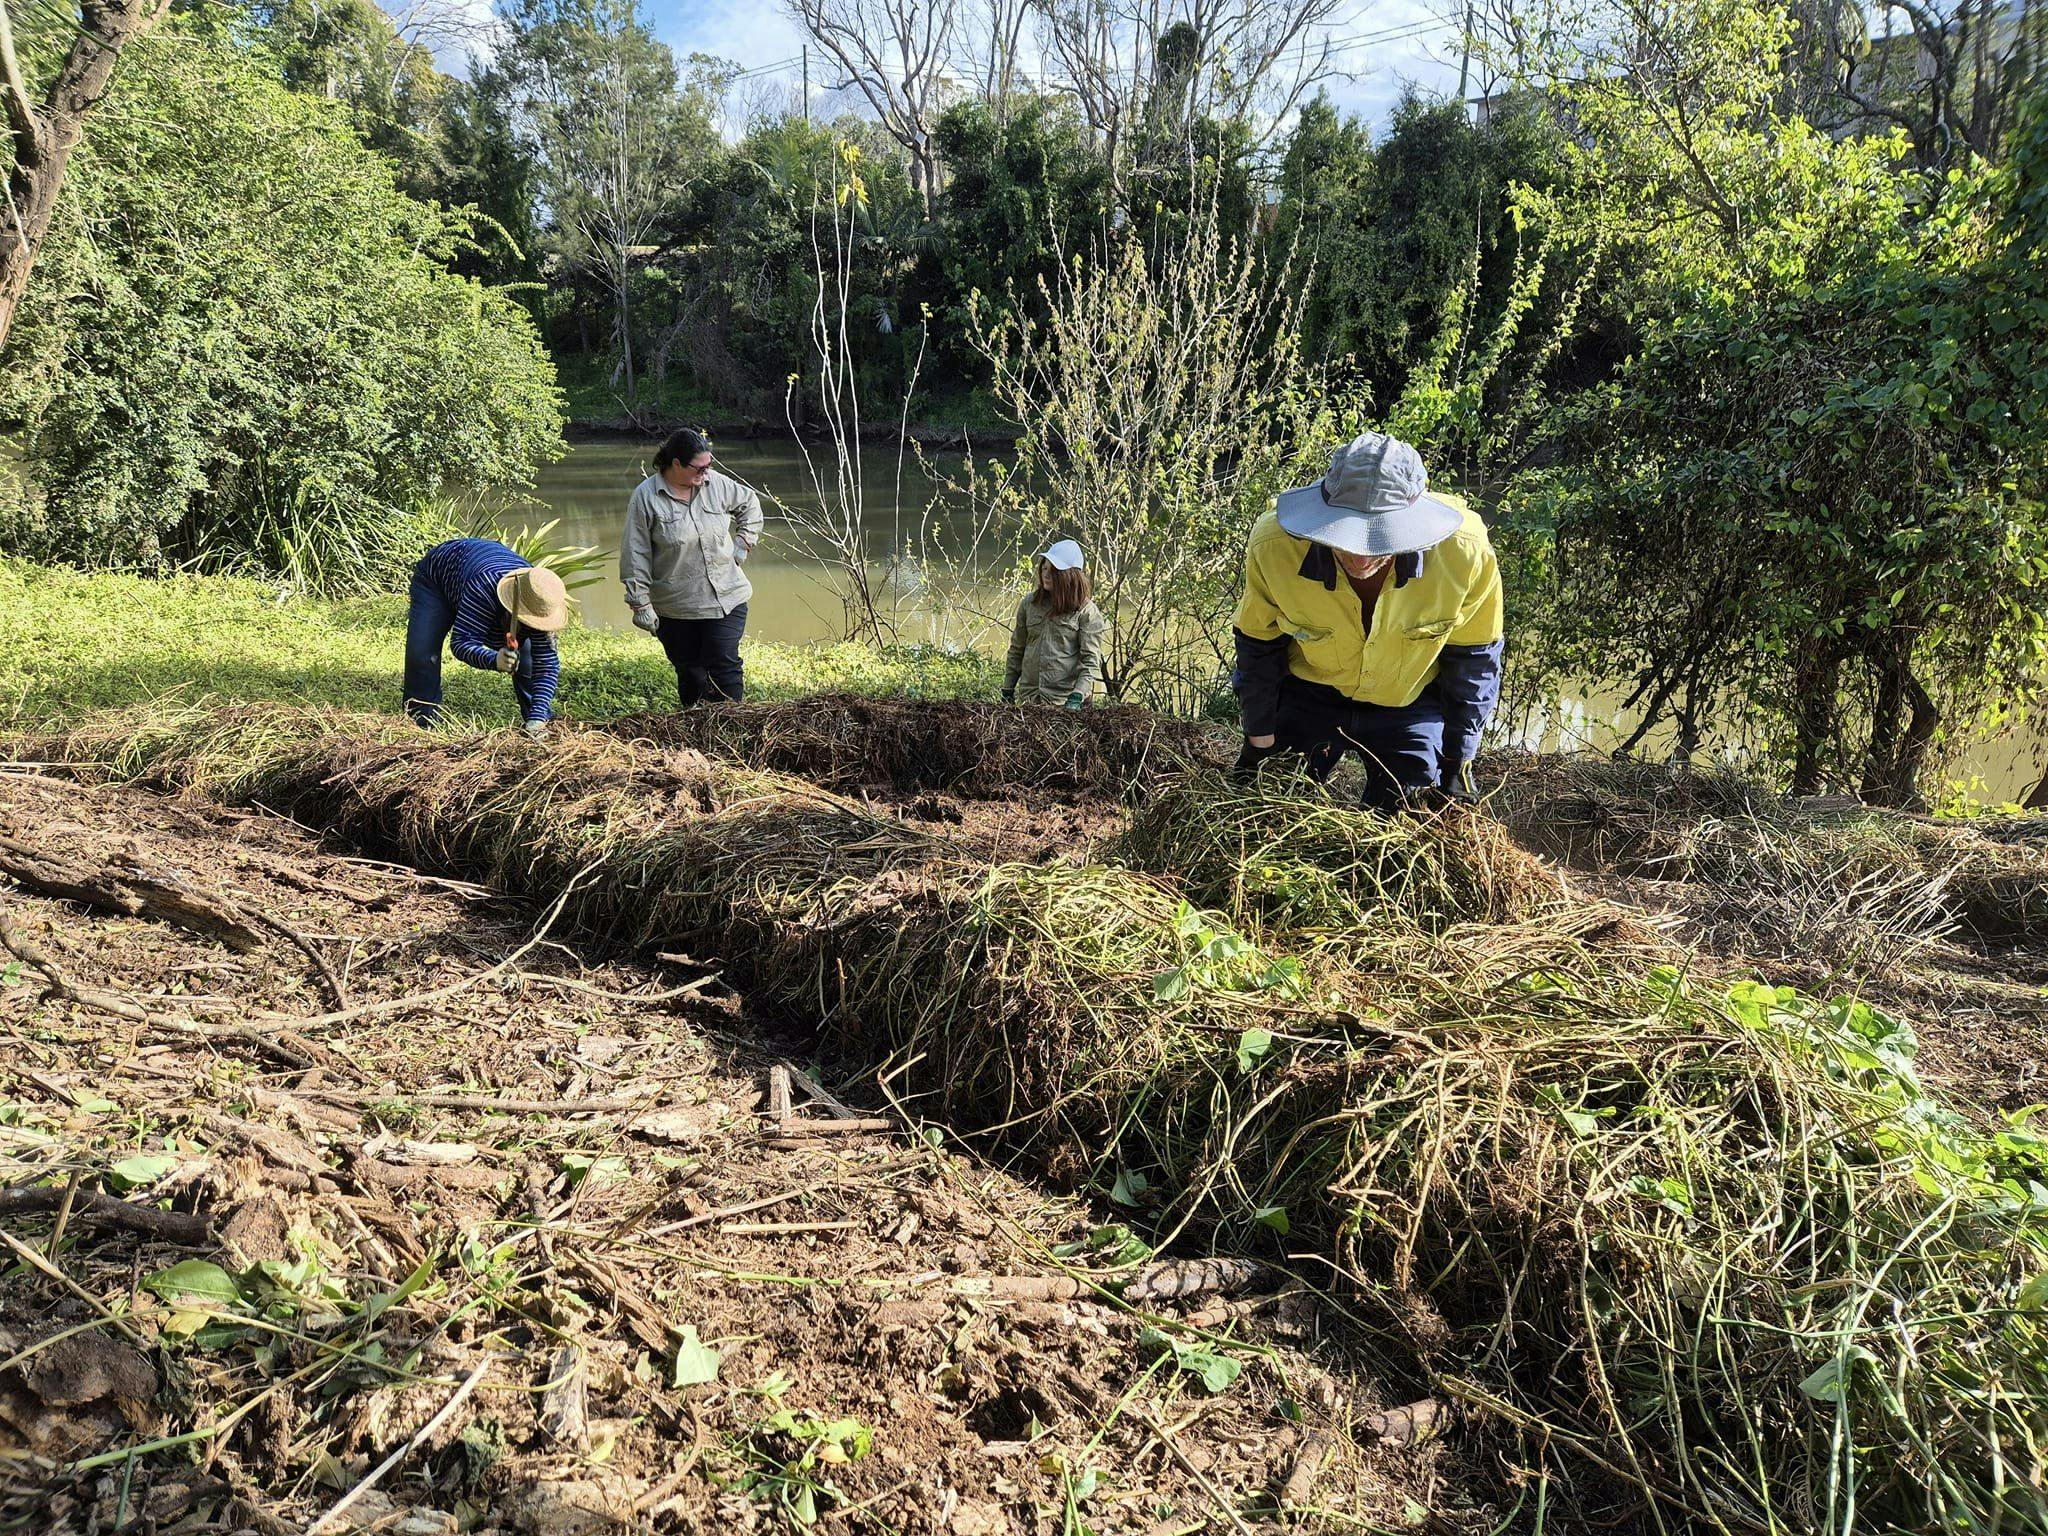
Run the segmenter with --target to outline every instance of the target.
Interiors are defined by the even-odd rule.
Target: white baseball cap
[[[1048,546],[1039,556],[1055,568],[1063,571],[1080,570],[1084,563],[1083,551],[1077,542],[1069,539],[1063,539]]]

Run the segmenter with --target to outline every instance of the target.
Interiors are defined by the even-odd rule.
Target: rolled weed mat
[[[1942,822],[1917,818],[1905,823],[1919,864],[1942,882],[1946,904],[1962,931],[1987,943],[2048,947],[2048,817],[2029,816],[1965,822]]]
[[[2048,1147],[2019,1125],[1984,1134],[1928,1097],[1912,1073],[1909,1035],[1873,1011],[1752,984],[1689,984],[1674,970],[1616,976],[1597,954],[1546,938],[1471,949],[1448,937],[1379,944],[1376,974],[1345,977],[1252,945],[1157,881],[1121,869],[998,868],[864,940],[839,973],[833,1030],[841,1048],[870,1060],[887,1050],[899,1092],[928,1114],[993,1130],[1038,1165],[1145,1217],[1162,1240],[1197,1231],[1225,1251],[1321,1253],[1351,1280],[1357,1304],[1401,1332],[1444,1393],[1540,1446],[1586,1510],[1647,1497],[1652,1526],[1738,1531],[2043,1529],[2048,1510],[2036,1448],[2047,1442]],[[1530,949],[1557,963],[1532,972]]]
[[[1488,815],[1459,812],[1389,817],[1335,802],[1313,786],[1272,776],[1244,785],[1217,775],[1194,774],[1163,782],[1137,806],[1111,853],[1133,866],[1174,874],[1194,901],[1270,927],[1335,931],[1392,925],[1404,931],[1439,932],[1460,922],[1513,923],[1564,910],[1574,903],[1562,883]]]
[[[600,732],[567,731],[544,749],[509,731],[462,737],[425,733],[385,717],[264,707],[191,710],[103,720],[40,743],[38,750],[65,761],[101,763],[124,775],[272,807],[349,839],[361,848],[539,898],[567,892],[564,918],[588,932],[626,943],[723,937],[737,901],[792,900],[849,881],[872,884],[898,865],[913,867],[940,856],[939,845],[893,818],[878,816],[801,781],[752,771],[689,751],[649,752]]]
[[[1079,711],[967,701],[915,701],[824,695],[786,704],[708,704],[678,713],[624,716],[604,727],[624,737],[690,748],[757,767],[795,774],[839,790],[872,785],[902,791],[943,790],[980,797],[1029,790],[1119,799],[1133,782],[1217,755],[1214,730],[1129,707]]]
[[[1957,928],[1983,938],[2008,938],[2029,922],[2029,892],[2048,917],[2048,854],[2037,846],[2007,853],[1969,831],[1885,811],[1793,801],[1731,773],[1579,759],[1516,766],[1507,773],[1494,802],[1520,841],[1582,868],[1672,882],[1704,933],[1755,954],[1825,961],[1863,971],[1896,968],[1918,947]]]

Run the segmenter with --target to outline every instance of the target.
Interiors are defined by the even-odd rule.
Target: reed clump
[[[1514,1433],[1551,1499],[1589,1522],[1729,1532],[2048,1529],[2048,1146],[2020,1116],[1989,1123],[1945,1105],[1918,1080],[1911,1031],[1868,1006],[1658,964],[1483,830],[1384,823],[1258,789],[1157,786],[1118,864],[988,865],[797,780],[580,731],[543,753],[522,741],[359,734],[348,719],[244,713],[75,731],[48,750],[265,802],[417,859],[541,895],[573,882],[585,926],[633,941],[698,941],[767,998],[821,1020],[833,1049],[872,1068],[910,1110],[980,1133],[1145,1219],[1156,1239],[1296,1256],[1336,1282],[1352,1314],[1483,1425]],[[1281,850],[1296,836],[1333,878],[1300,902],[1230,867]]]

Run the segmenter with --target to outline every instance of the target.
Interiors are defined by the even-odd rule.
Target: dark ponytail
[[[653,462],[656,473],[664,471],[672,464],[679,463],[687,466],[697,457],[712,451],[711,444],[703,434],[693,429],[682,428],[670,435],[657,450]]]

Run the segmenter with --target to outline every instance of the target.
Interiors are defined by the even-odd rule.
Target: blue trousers
[[[1347,752],[1357,752],[1365,765],[1365,785],[1361,799],[1367,808],[1383,811],[1398,810],[1405,793],[1440,783],[1445,725],[1441,700],[1433,683],[1411,706],[1377,706],[1352,700],[1331,688],[1289,676],[1282,684],[1275,733],[1277,747],[1302,754],[1308,774],[1319,784],[1331,775]]]
[[[742,700],[744,696],[743,665],[738,651],[747,620],[748,604],[742,603],[721,618],[699,619],[660,618],[657,636],[677,674],[679,704],[685,708],[706,699]]]
[[[454,624],[455,608],[421,568],[416,568],[410,587],[404,661],[403,695],[406,714],[422,727],[437,724],[443,699],[442,652]],[[522,718],[528,718],[532,701],[528,647],[521,645],[520,670],[512,675],[512,685]]]

